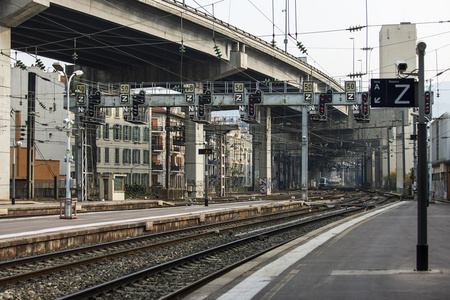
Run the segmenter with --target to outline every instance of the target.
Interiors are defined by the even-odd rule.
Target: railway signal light
[[[204,94],[200,94],[199,97],[199,105],[207,105],[211,104],[211,92],[210,90],[206,90]]]
[[[258,89],[254,94],[250,94],[249,97],[249,104],[260,104],[262,101],[262,91]]]
[[[252,94],[249,94],[249,98],[248,102],[247,111],[248,118],[250,121],[254,121],[257,119],[256,106],[254,105],[259,104],[262,102],[262,91],[259,89]]]
[[[146,91],[142,90],[138,93],[140,94],[134,94],[132,98],[133,99],[132,108],[132,113],[134,117],[137,117],[139,114],[139,106],[144,104],[145,102],[145,92]]]
[[[431,114],[431,93],[429,91],[425,91],[424,95],[425,97],[425,109],[424,113],[426,116],[430,116]]]
[[[319,96],[319,109],[318,114],[319,112],[319,118],[321,119],[325,118],[326,112],[326,107],[325,102],[326,104],[325,98],[325,94],[322,94],[322,92]]]
[[[205,106],[206,105],[210,105],[212,101],[211,97],[212,97],[211,91],[210,90],[206,90],[204,93],[199,95],[198,102],[198,116],[200,120],[207,118],[207,110]]]
[[[248,116],[252,118],[255,117],[255,108],[254,104],[249,104],[248,107]]]
[[[198,108],[198,116],[200,117],[204,117],[205,115],[205,109],[204,105],[200,105]]]
[[[369,105],[368,97],[367,93],[362,93],[361,109],[361,113],[364,118],[368,117],[369,115],[370,108]]]

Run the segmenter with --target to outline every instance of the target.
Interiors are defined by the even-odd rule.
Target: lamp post
[[[22,143],[21,141],[17,141],[13,140],[13,144],[12,171],[12,182],[11,201],[12,205],[15,205],[15,188],[16,166],[16,155],[15,148],[17,148],[21,147]]]
[[[70,83],[73,77],[80,77],[84,74],[82,70],[78,70],[74,71],[72,75],[69,77],[68,76],[59,62],[54,62],[53,67],[54,69],[63,73],[66,79],[66,85],[67,107],[67,118],[63,120],[67,127],[67,138],[66,153],[65,157],[66,161],[66,195],[65,216],[70,217],[72,213],[71,204],[71,194],[70,183],[71,179],[70,170],[70,156],[71,151],[70,144],[71,126],[73,122],[70,118]]]

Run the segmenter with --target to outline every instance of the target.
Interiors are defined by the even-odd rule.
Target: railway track
[[[37,277],[71,268],[128,255],[139,252],[168,246],[186,241],[192,239],[198,239],[225,231],[235,230],[268,222],[279,222],[291,218],[297,218],[311,213],[320,213],[331,209],[309,207],[293,211],[280,212],[268,215],[199,226],[137,237],[73,249],[13,260],[0,263],[0,286]]]
[[[291,225],[285,226],[259,234],[247,237],[216,247],[202,251],[137,272],[60,298],[62,300],[87,299],[91,298],[100,299],[123,299],[126,294],[127,299],[178,299],[194,290],[205,283],[210,281],[230,270],[252,259],[301,236],[305,233],[362,210],[364,208],[354,208],[329,214]]]
[[[146,267],[153,268],[154,265],[163,264],[180,259],[180,257],[192,255],[197,252],[201,252],[209,248],[215,248],[224,243],[230,243],[247,235],[251,232],[258,232],[255,236],[265,236],[265,232],[281,226],[283,222],[298,223],[297,219],[310,219],[316,216],[330,213],[337,210],[337,208],[314,207],[294,211],[290,211],[263,216],[189,228],[163,233],[149,235],[75,249],[4,262],[0,264],[0,297],[12,290],[27,289],[24,287],[34,281],[42,282],[42,277],[49,281],[46,287],[58,286],[58,291],[51,295],[53,299],[71,293],[75,290],[89,288],[101,282],[107,281],[118,274],[131,273]],[[83,275],[87,273],[90,279],[75,287],[61,288],[52,278],[57,277],[59,282],[64,282],[61,278],[78,278],[83,282]],[[123,265],[123,269],[115,267],[118,271],[107,276],[95,276],[96,266],[100,269],[107,268],[107,264],[116,261]],[[363,197],[354,201],[366,201]],[[194,245],[185,247],[186,243]],[[184,248],[190,249],[187,254]],[[23,280],[28,280],[24,286]],[[134,260],[135,255],[140,257]],[[41,298],[49,298],[45,296]]]

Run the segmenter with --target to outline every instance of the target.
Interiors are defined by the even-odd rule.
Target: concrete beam
[[[0,2],[0,25],[7,27],[15,27],[26,21],[31,18],[43,11],[49,7],[49,0],[6,0]]]

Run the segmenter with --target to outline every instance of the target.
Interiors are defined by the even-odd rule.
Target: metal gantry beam
[[[304,92],[284,86],[274,88],[257,83],[246,83],[242,82],[220,83],[210,82],[206,83],[193,83],[181,85],[161,84],[151,84],[147,87],[131,88],[130,84],[121,84],[116,92],[102,92],[98,90],[89,95],[89,88],[84,85],[77,85],[77,92],[72,96],[70,105],[73,111],[81,112],[93,104],[100,107],[131,107],[139,98],[139,105],[150,107],[188,107],[201,105],[206,94],[210,99],[207,104],[214,109],[221,108],[238,108],[243,105],[249,105],[249,98],[259,92],[262,100],[256,104],[260,106],[290,106],[294,108],[298,106],[310,106],[309,111],[314,111],[324,98],[327,105],[353,105],[355,111],[363,103],[362,98],[367,98],[368,92],[333,92],[329,90],[325,92]]]

